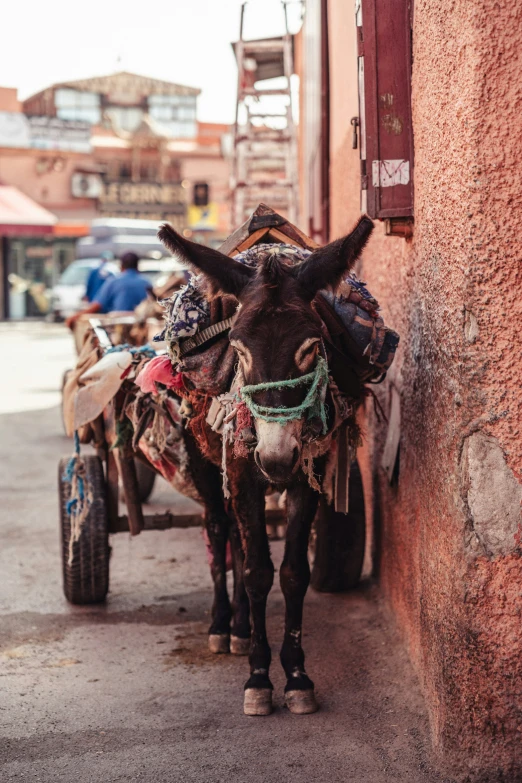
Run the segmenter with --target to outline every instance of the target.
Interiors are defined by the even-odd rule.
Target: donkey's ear
[[[252,279],[255,275],[255,270],[236,261],[216,250],[190,241],[178,233],[168,224],[162,224],[157,235],[165,247],[196,271],[203,274],[210,287],[209,293],[213,296],[221,294],[232,294],[238,298],[242,290]]]
[[[335,289],[339,283],[344,273],[350,269],[360,255],[368,240],[374,228],[373,221],[365,215],[361,218],[352,232],[345,237],[337,240],[313,252],[297,269],[297,278],[299,282],[312,299],[319,290],[330,287]]]

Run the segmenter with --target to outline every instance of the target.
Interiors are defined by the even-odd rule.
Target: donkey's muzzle
[[[270,481],[276,484],[287,482],[296,471],[299,461],[299,450],[297,443],[291,451],[282,453],[270,452],[266,453],[258,446],[254,453],[256,463],[261,470]]]
[[[254,454],[256,463],[268,480],[275,484],[287,482],[298,468],[300,460],[300,450],[302,421],[295,420],[283,425],[276,422],[265,421],[258,418],[255,423],[258,441]]]

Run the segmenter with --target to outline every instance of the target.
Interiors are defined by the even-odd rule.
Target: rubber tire
[[[71,531],[70,520],[66,508],[70,495],[70,483],[63,479],[69,459],[60,459],[58,477],[62,554],[63,588],[66,599],[73,604],[81,605],[104,602],[109,588],[109,563],[110,555],[106,491],[106,485],[102,462],[98,456],[84,456],[84,460],[87,480],[92,488],[93,502],[83,526],[80,540],[73,545],[73,562],[69,565],[69,544]]]
[[[155,485],[156,473],[154,469],[149,467],[140,460],[135,459],[136,472],[137,478],[139,501],[144,504],[149,499]]]
[[[316,591],[333,593],[346,591],[354,588],[360,580],[364,558],[366,533],[365,510],[362,480],[358,465],[355,461],[351,466],[349,485],[349,511],[347,515],[335,511],[327,502],[325,498],[321,496],[318,512],[315,520],[315,556],[311,576],[311,585]]]

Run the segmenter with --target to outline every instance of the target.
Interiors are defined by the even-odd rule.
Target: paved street
[[[74,362],[71,338],[61,325],[31,323],[23,325],[0,325],[0,354],[3,358],[0,397],[1,518],[0,527],[0,781],[40,781],[44,783],[111,783],[118,781],[142,781],[149,783],[275,782],[434,783],[443,779],[433,772],[428,756],[427,723],[416,683],[403,652],[379,602],[376,589],[368,585],[350,595],[320,595],[310,591],[306,599],[304,641],[309,672],[316,683],[321,710],[313,716],[293,716],[281,707],[284,682],[276,652],[281,642],[283,607],[279,588],[275,586],[269,601],[269,630],[274,652],[273,672],[277,709],[270,718],[245,718],[242,713],[242,687],[247,675],[247,659],[210,655],[205,649],[212,587],[201,536],[197,529],[147,533],[132,540],[125,534],[112,537],[111,591],[105,606],[81,608],[68,605],[62,595],[58,533],[56,477],[58,459],[71,453],[71,443],[62,433],[59,406],[61,373]],[[158,482],[150,504],[159,511],[177,502],[167,484]],[[272,545],[275,561],[281,561],[282,543]]]

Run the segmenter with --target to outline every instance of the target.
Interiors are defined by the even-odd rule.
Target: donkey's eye
[[[248,370],[252,364],[252,358],[249,350],[247,346],[245,346],[243,342],[239,340],[231,340],[231,344],[235,350],[242,363],[244,369]]]
[[[302,371],[307,371],[309,366],[317,353],[319,345],[319,338],[307,338],[295,353],[295,362],[298,368]]]

